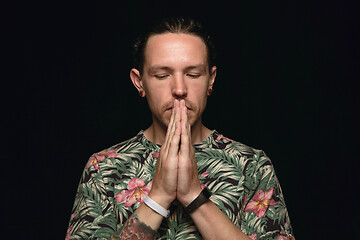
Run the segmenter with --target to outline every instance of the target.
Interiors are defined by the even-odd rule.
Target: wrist
[[[157,203],[162,207],[166,209],[170,209],[169,208],[174,199],[170,198],[168,197],[170,196],[161,196],[161,195],[150,192],[148,195],[151,199]]]
[[[144,200],[144,204],[146,205],[154,211],[162,216],[166,218],[169,217],[170,213],[170,210],[168,209],[166,209],[153,200],[148,196],[146,196],[146,198]]]
[[[190,214],[193,212],[202,205],[207,202],[208,202],[211,195],[211,192],[206,186],[201,192],[190,204],[185,206],[185,209],[184,209],[186,213]]]
[[[202,191],[202,189],[200,188],[195,191],[194,191],[191,193],[184,196],[179,196],[177,197],[180,203],[185,207],[187,206],[192,202],[199,196]]]

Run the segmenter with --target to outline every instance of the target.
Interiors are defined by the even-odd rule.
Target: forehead
[[[178,33],[165,33],[151,36],[148,40],[145,49],[144,53],[145,59],[144,60],[145,65],[149,65],[158,64],[162,65],[181,64],[202,64],[207,65],[207,49],[205,44],[203,40],[199,37],[195,35],[190,34]]]

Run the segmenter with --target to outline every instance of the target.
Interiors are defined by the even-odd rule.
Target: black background
[[[161,16],[182,15],[194,16],[204,21],[210,28],[215,40],[219,54],[217,79],[204,116],[205,125],[245,144],[265,150],[272,160],[283,189],[292,223],[297,239],[338,239],[355,238],[359,211],[358,188],[358,115],[359,101],[357,83],[359,79],[358,64],[359,24],[355,2],[296,1],[182,2],[155,2],[136,0],[113,3],[98,3],[86,1],[33,1],[25,3],[15,3],[2,9],[3,30],[5,67],[2,76],[2,136],[1,173],[2,217],[5,221],[5,234],[15,238],[42,239],[64,239],[70,214],[80,176],[89,156],[94,153],[133,136],[141,129],[146,129],[152,121],[145,100],[139,97],[129,78],[131,64],[130,47],[133,39],[147,23]]]

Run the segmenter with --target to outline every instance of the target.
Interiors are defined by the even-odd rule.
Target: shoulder
[[[264,183],[269,182],[273,182],[277,181],[275,177],[275,170],[272,162],[264,150],[255,148],[247,145],[238,141],[233,140],[225,137],[219,134],[217,142],[224,144],[224,151],[234,160],[231,162],[236,162],[236,164],[241,170],[246,179],[250,179],[245,184],[264,181]]]
[[[116,144],[103,150],[93,154],[94,155],[99,155],[112,156],[116,154],[114,153],[120,154],[135,151],[138,149],[143,149],[147,148],[143,140],[143,135],[141,130],[138,134],[131,138]]]
[[[143,136],[142,132],[141,130],[138,134],[131,138],[118,143],[106,149],[107,150],[112,150],[120,153],[126,151],[130,147],[141,147],[142,144],[143,146],[143,140],[142,142]]]
[[[140,133],[133,137],[129,139],[116,144],[103,150],[93,153],[90,157],[87,163],[85,168],[87,169],[93,167],[97,170],[99,170],[99,164],[103,165],[105,162],[114,161],[119,161],[117,160],[124,158],[121,156],[124,156],[128,154],[131,154],[143,152],[145,148],[141,142],[139,136],[141,132]]]
[[[226,151],[231,151],[240,155],[240,156],[253,157],[259,157],[266,156],[265,152],[263,150],[252,147],[243,143],[239,141],[234,140],[224,136],[224,135],[219,133],[215,131],[214,136],[214,145],[218,148],[223,149]]]
[[[221,151],[225,153],[228,157],[232,159],[232,162],[237,162],[239,167],[240,165],[243,170],[252,171],[256,171],[262,168],[266,168],[271,167],[272,169],[272,163],[270,159],[267,155],[264,150],[252,147],[239,141],[234,140],[223,135],[215,131],[213,137],[213,141],[212,148],[217,150],[215,151]]]

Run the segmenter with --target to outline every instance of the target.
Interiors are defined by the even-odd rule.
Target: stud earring
[[[140,97],[143,97],[144,95],[143,91],[141,89],[139,92]]]
[[[214,89],[210,88],[208,90],[208,96],[212,94],[213,90]]]

